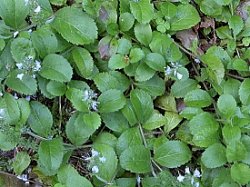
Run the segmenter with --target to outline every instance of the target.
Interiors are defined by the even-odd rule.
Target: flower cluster
[[[41,67],[41,62],[37,60],[34,60],[34,57],[30,55],[24,59],[21,63],[16,63],[17,69],[18,67],[19,73],[17,74],[17,78],[21,80],[22,80],[24,75],[27,74],[31,74],[34,79],[36,76],[36,72],[40,71]]]
[[[82,100],[87,102],[89,107],[89,109],[91,109],[95,111],[99,110],[98,109],[97,107],[98,107],[99,102],[96,101],[97,97],[97,94],[91,90],[86,89],[85,91],[84,89],[83,98]]]
[[[199,179],[202,176],[199,170],[197,169],[194,170],[193,174],[191,174],[189,167],[186,167],[185,170],[185,175],[178,174],[180,175],[177,178],[178,181],[181,182],[190,182],[190,184],[194,187],[198,187],[200,186]]]
[[[168,76],[172,75],[178,79],[179,80],[181,80],[183,76],[179,71],[178,73],[178,69],[182,67],[179,63],[175,62],[177,63],[171,62],[170,66],[167,66],[165,69],[165,74]]]
[[[98,163],[101,164],[105,163],[106,161],[106,157],[102,156],[99,152],[94,149],[92,149],[91,152],[91,156],[86,158],[85,157],[85,161],[90,161],[91,172],[94,174],[99,173],[99,170]]]

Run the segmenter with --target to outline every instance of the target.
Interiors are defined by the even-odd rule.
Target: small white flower
[[[28,101],[30,101],[31,97],[30,96],[26,96],[25,100],[26,99]]]
[[[16,37],[19,33],[19,31],[17,31],[13,33],[13,37],[16,38]]]
[[[91,153],[92,157],[95,157],[99,155],[99,152],[93,149],[92,148]]]
[[[201,61],[197,58],[194,59],[195,63],[199,64],[200,62]]]
[[[34,71],[39,71],[41,67],[41,62],[37,60],[35,60],[35,64]]]
[[[138,175],[136,179],[137,180],[137,184],[140,184],[141,183],[141,179],[139,175]]]
[[[84,90],[83,97],[83,101],[87,101],[89,98],[89,91],[88,90]]]
[[[103,156],[99,158],[100,162],[102,163],[106,162],[106,158]]]
[[[199,187],[199,182],[196,182],[195,185],[195,187]]]
[[[190,170],[188,166],[187,168],[186,166],[185,171],[186,174],[190,174]]]
[[[33,30],[31,28],[30,30],[29,28],[28,33],[31,34]]]
[[[196,168],[193,174],[194,177],[200,178],[202,176],[199,170],[197,169]]]
[[[23,79],[24,74],[22,72],[21,74],[17,74],[17,76],[16,77],[21,80]]]
[[[181,80],[183,76],[183,75],[177,72],[176,71],[176,76],[178,80]]]
[[[29,0],[25,0],[25,5],[26,7],[29,3]]]
[[[165,69],[165,73],[166,75],[170,75],[172,71],[172,70],[168,65]]]
[[[194,177],[191,177],[191,185],[194,185]]]
[[[97,167],[96,165],[92,167],[92,173],[98,173],[99,171],[98,165]]]
[[[15,92],[13,96],[14,98],[15,99],[16,99],[17,101],[18,97],[16,93]]]
[[[178,175],[177,179],[179,182],[183,182],[185,178],[186,177],[179,174],[179,177]]]
[[[98,111],[98,107],[97,109],[99,102],[95,101],[92,101],[91,103],[91,107],[94,111]]]
[[[5,112],[3,108],[1,108],[0,111],[0,119],[3,119],[4,117]]]
[[[22,63],[17,63],[16,65],[18,69],[22,69],[23,65]]]
[[[33,60],[34,57],[30,55],[28,55],[27,59],[29,60]]]
[[[17,178],[25,182],[28,181],[27,175],[25,174],[21,175],[18,175]]]
[[[35,13],[39,13],[41,11],[41,7],[38,5],[34,10]]]
[[[4,96],[3,95],[2,91],[1,93],[0,91],[0,97]]]
[[[34,74],[31,76],[34,78],[36,78],[36,75]]]

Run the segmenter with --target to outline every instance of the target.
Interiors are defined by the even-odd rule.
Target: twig
[[[229,73],[227,73],[225,74],[236,79],[241,80],[245,80],[245,78],[240,76]]]

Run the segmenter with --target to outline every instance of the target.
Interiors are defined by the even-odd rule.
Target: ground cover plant
[[[55,187],[90,187],[94,186],[125,187],[141,186],[146,187],[229,187],[250,186],[250,80],[249,76],[250,36],[249,1],[227,0],[95,0],[0,0],[0,151],[0,186],[6,186],[17,177],[27,183]]]

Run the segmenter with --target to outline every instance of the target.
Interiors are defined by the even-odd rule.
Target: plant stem
[[[139,128],[141,136],[143,140],[144,145],[147,149],[148,147],[144,133],[140,123],[139,124]],[[153,159],[151,157],[150,161],[151,159],[150,163],[151,171],[153,176],[156,177],[157,176],[154,170],[152,163]]]

